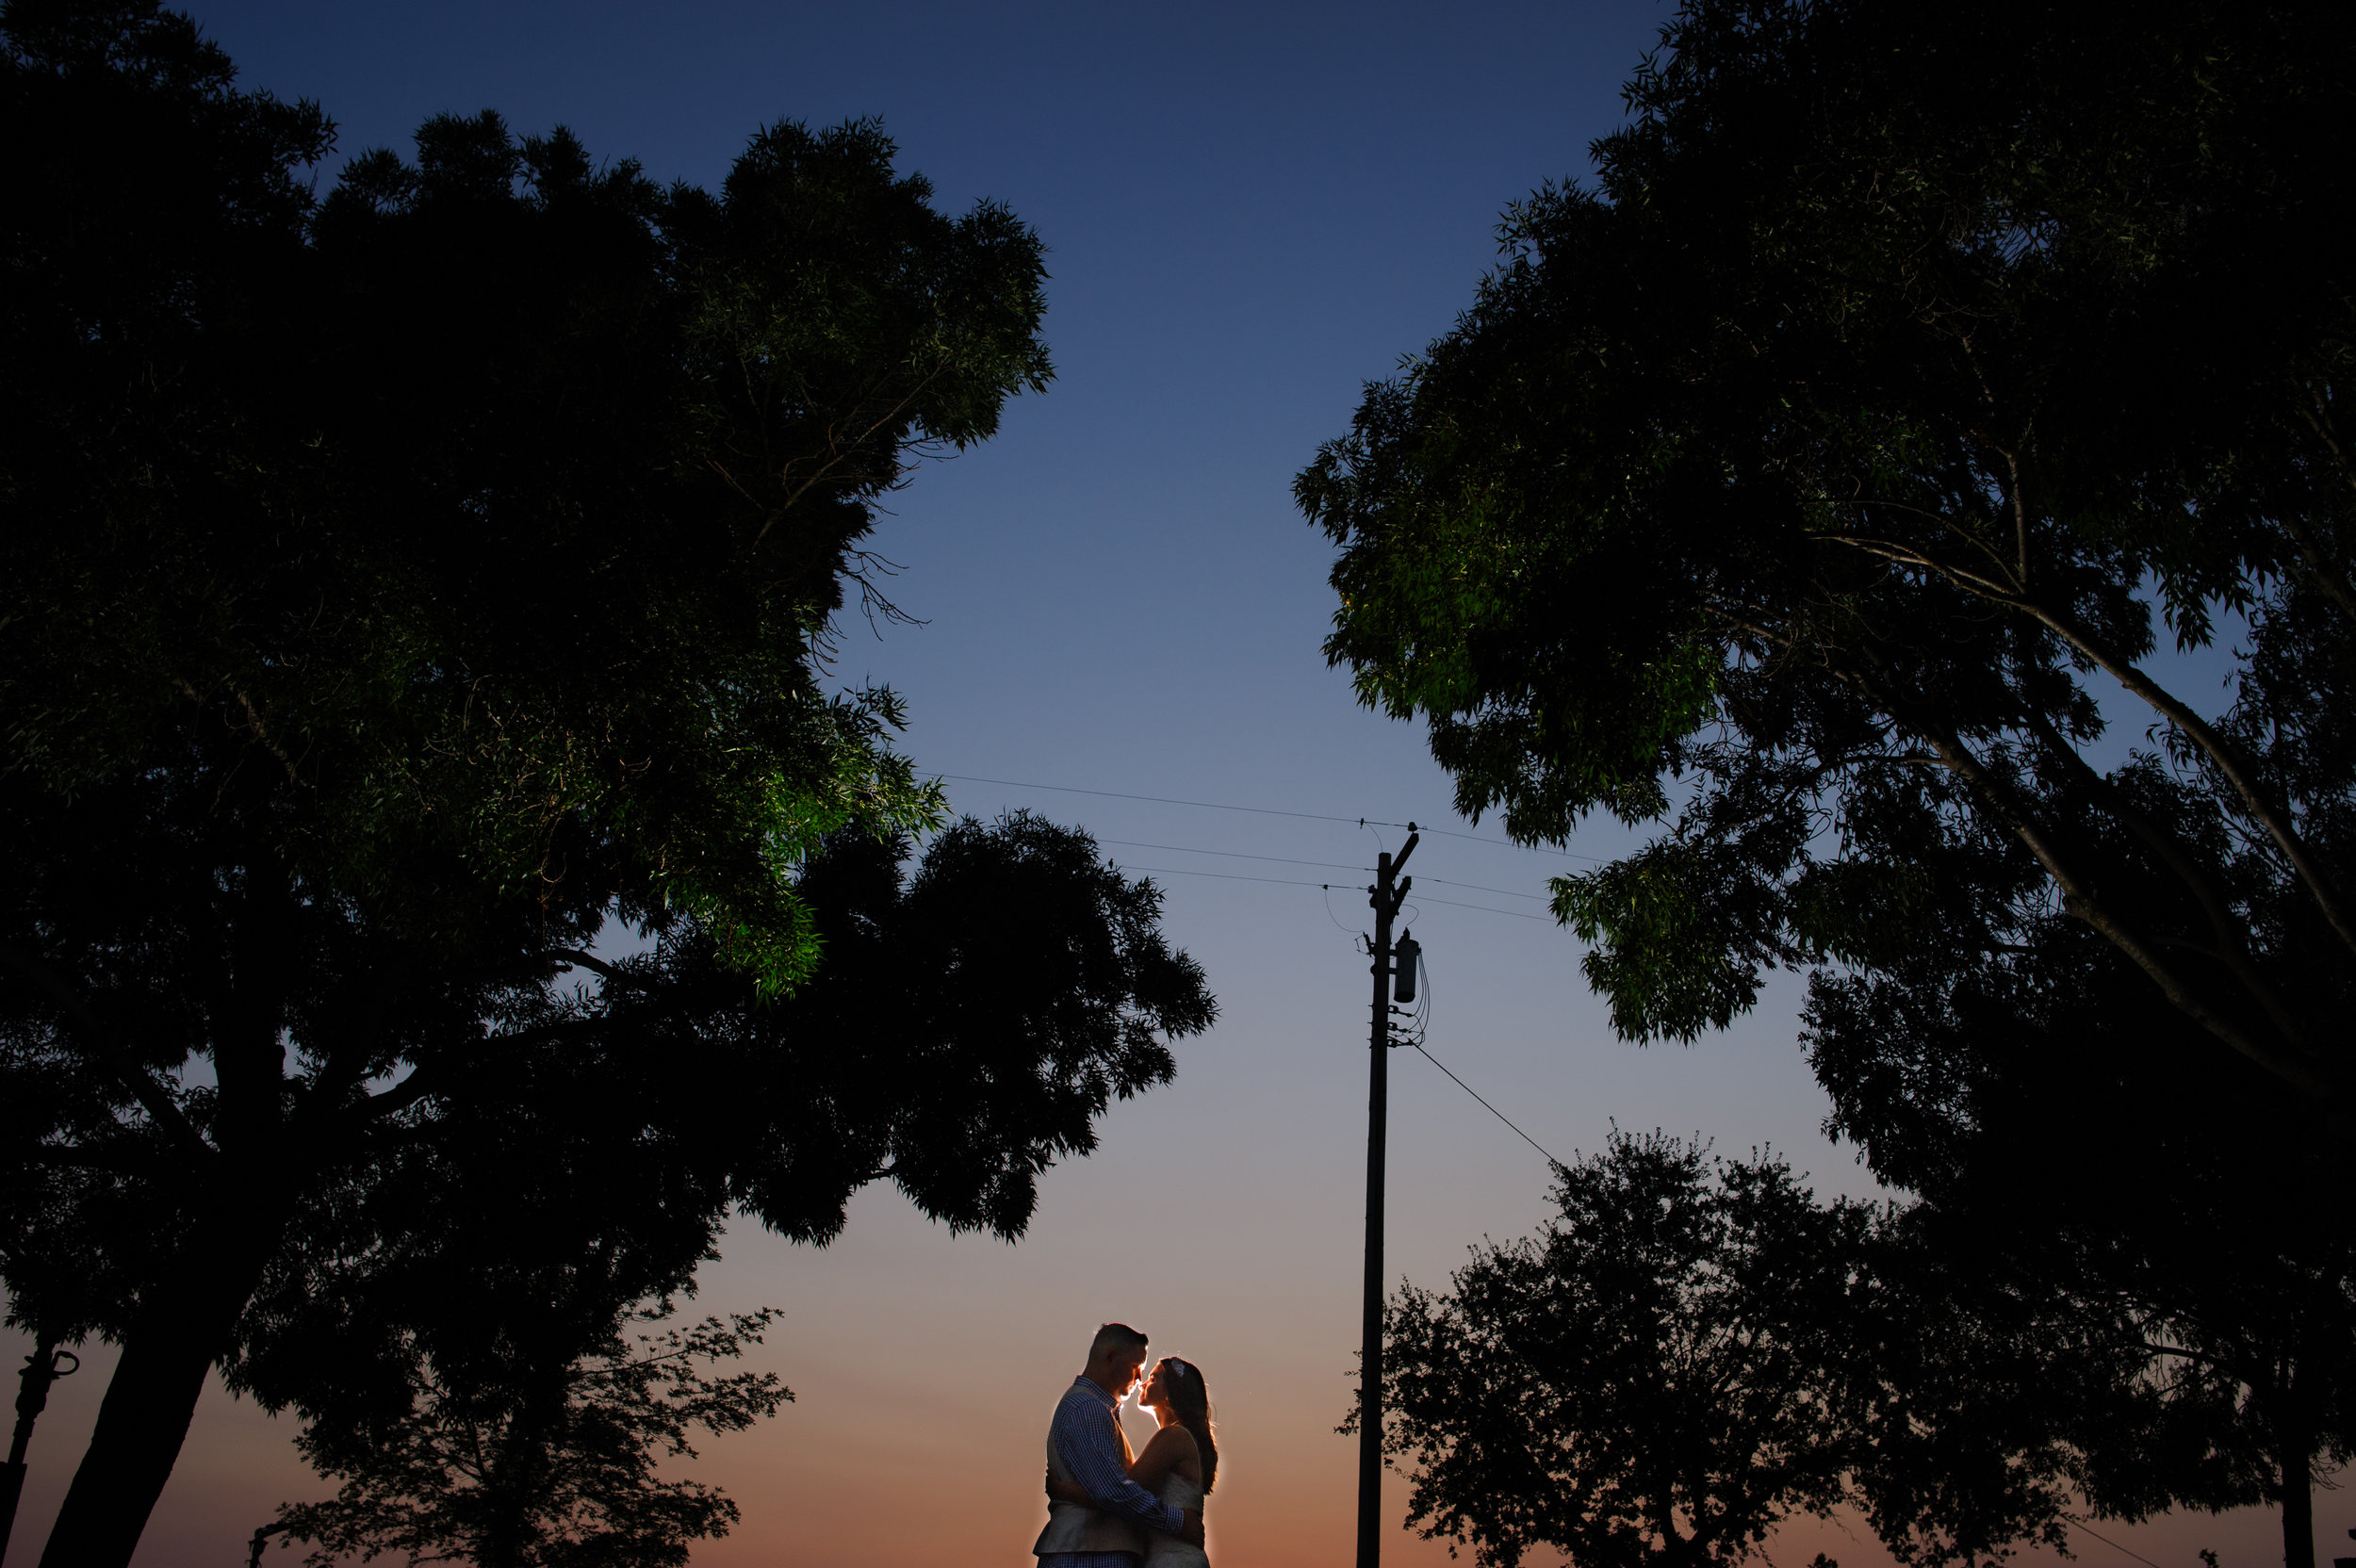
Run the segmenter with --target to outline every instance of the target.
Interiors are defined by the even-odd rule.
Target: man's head
[[[1117,1398],[1124,1398],[1137,1383],[1148,1353],[1149,1336],[1124,1324],[1115,1322],[1101,1326],[1092,1342],[1084,1374]]]

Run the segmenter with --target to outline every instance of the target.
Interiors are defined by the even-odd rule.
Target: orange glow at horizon
[[[702,1444],[701,1457],[665,1469],[722,1487],[743,1510],[734,1532],[695,1547],[695,1568],[838,1564],[925,1568],[945,1560],[1023,1568],[1045,1512],[1040,1478],[1048,1414],[1079,1368],[1094,1322],[1118,1315],[1150,1331],[1183,1330],[1221,1414],[1219,1479],[1205,1516],[1216,1568],[1344,1568],[1352,1559],[1355,1442],[1332,1431],[1349,1404],[1348,1353],[1308,1351],[1322,1326],[1337,1340],[1354,1307],[1351,1279],[1303,1298],[1299,1279],[1271,1278],[1264,1292],[1160,1277],[1144,1285],[1104,1265],[1079,1213],[1058,1201],[1039,1239],[1014,1247],[932,1228],[888,1193],[861,1199],[844,1239],[818,1252],[756,1234],[735,1236],[689,1312],[781,1305],[786,1316],[746,1364],[779,1371],[797,1399],[754,1430]],[[294,1420],[270,1418],[221,1391],[209,1386],[170,1489],[136,1560],[137,1568],[188,1568],[243,1560],[245,1540],[280,1502],[326,1493],[293,1454]],[[32,1478],[5,1568],[30,1568],[113,1365],[112,1352],[92,1347],[86,1374],[60,1381],[34,1441]],[[2166,1568],[2196,1568],[2198,1548],[2218,1549],[2224,1568],[2267,1568],[2280,1560],[2279,1527],[2270,1510],[2247,1510],[2221,1518],[2185,1517],[2101,1530]],[[1799,1568],[1822,1550],[1845,1568],[1894,1568],[1859,1523],[1794,1520],[1767,1543],[1767,1568]],[[1384,1547],[1392,1568],[1440,1568],[1449,1544],[1400,1530]],[[2122,1552],[2080,1536],[2079,1568],[2143,1568]],[[1403,1520],[1409,1487],[1395,1475],[1386,1485],[1386,1515]],[[1149,1417],[1125,1396],[1120,1413],[1138,1440]],[[2319,1517],[2325,1562],[2339,1527]],[[264,1563],[289,1568],[299,1560],[272,1547]],[[0,1354],[19,1356],[21,1336],[8,1335]],[[1093,1282],[1102,1298],[1073,1310]]]

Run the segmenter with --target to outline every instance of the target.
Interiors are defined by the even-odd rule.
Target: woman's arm
[[[1091,1504],[1093,1500],[1086,1491],[1075,1482],[1059,1481],[1050,1470],[1046,1478],[1046,1494],[1053,1500],[1087,1504]]]
[[[1199,1457],[1194,1436],[1182,1426],[1173,1424],[1160,1429],[1129,1468],[1131,1478],[1149,1490],[1156,1488],[1164,1478],[1180,1464]]]

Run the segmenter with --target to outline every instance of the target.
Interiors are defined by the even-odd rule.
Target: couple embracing
[[[1217,1460],[1207,1393],[1200,1369],[1180,1358],[1164,1357],[1147,1373],[1149,1337],[1122,1323],[1100,1327],[1090,1348],[1087,1366],[1064,1395],[1055,1413],[1047,1443],[1049,1522],[1034,1548],[1041,1568],[1207,1568],[1203,1521],[1203,1498],[1214,1486]],[[1139,1404],[1155,1414],[1160,1428],[1141,1453],[1134,1453],[1119,1420],[1119,1407],[1142,1380]]]

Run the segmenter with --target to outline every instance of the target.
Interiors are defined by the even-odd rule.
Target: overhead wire
[[[1039,789],[1104,797],[1342,823],[1371,831],[1378,827],[1409,825],[1364,819],[1165,797],[944,773],[940,777],[1022,789]],[[1102,838],[1100,843],[1269,863],[1368,872],[1366,867],[1345,863],[1108,838]],[[1132,867],[1125,869],[1155,874],[1177,874],[1216,879],[1254,881],[1273,885],[1316,887],[1328,893],[1328,918],[1333,918],[1330,904],[1330,883],[1175,868]],[[1545,921],[1547,917],[1446,899],[1427,898],[1418,902],[1504,916]],[[1427,876],[1426,882],[1544,903],[1544,896]],[[1415,831],[1437,833],[1448,831],[1418,826]]]
[[[1105,838],[1100,838],[1100,843],[1275,863],[1369,872],[1371,868],[1333,862]],[[1424,877],[1427,883],[1546,903],[1546,896],[1434,877]],[[1425,898],[1417,901],[1457,907],[1479,909],[1487,907],[1453,901]],[[1487,912],[1543,920],[1548,917],[1528,915],[1520,911],[1491,910]],[[1178,872],[1182,874],[1212,874]],[[1315,884],[1328,889],[1332,884]],[[1146,871],[1153,868],[1132,868]]]
[[[1407,828],[1415,832],[1511,848],[1526,849],[1599,863],[1598,858],[1418,825],[1263,808],[969,776],[943,774],[939,777],[1018,789],[1033,789],[1109,798],[1351,825],[1369,832],[1379,827]],[[1404,1041],[1557,1168],[1564,1164],[1429,1051],[1426,1044],[1431,1005],[1428,970],[1417,959],[1426,983],[1417,1011],[1411,1017]],[[1329,918],[1340,930],[1350,931],[1332,910],[1330,883],[1177,868],[1128,867],[1129,871],[1320,889]],[[1363,871],[1367,868],[1331,862],[1109,839],[1100,842],[1175,853],[1197,854],[1273,863]],[[1443,899],[1426,898],[1416,902],[1516,918],[1549,922],[1551,917]],[[1544,896],[1427,876],[1426,883],[1543,902]]]
[[[1599,858],[1580,855],[1545,845],[1522,843],[1514,841],[1467,833],[1415,824],[1416,831],[1497,846],[1560,856],[1570,858],[1603,863]],[[1405,827],[1412,825],[1401,823],[1381,823],[1375,825],[1396,827]]]
[[[1008,788],[1043,790],[1119,799],[1345,824],[1365,827],[1383,826],[1405,829],[1411,824],[1327,813],[1317,813],[1128,792],[943,773],[938,777],[962,782],[974,782]],[[1598,858],[1542,845],[1523,844],[1511,841],[1415,824],[1415,831],[1497,846],[1555,855],[1569,858],[1601,863]]]
[[[1416,961],[1420,981],[1417,1010],[1409,1022],[1412,1032],[1404,1041],[1517,1135],[1546,1158],[1552,1168],[1566,1168],[1563,1163],[1428,1051],[1426,1041],[1432,1001],[1429,968],[1418,950]]]
[[[1436,877],[1425,877],[1426,881],[1432,884],[1490,892],[1495,894],[1545,902],[1548,901],[1546,895],[1530,894],[1479,885],[1467,884]]]
[[[1154,874],[1179,874],[1218,879],[1237,880],[1311,888],[1325,888],[1331,885],[1295,879],[1256,876],[1245,874],[1170,868],[1130,866],[1120,869]]]
[[[1124,866],[1123,871],[1153,874],[1177,874],[1215,879],[1250,881],[1259,883],[1315,888],[1329,893],[1333,884],[1293,879],[1174,868],[1141,866]],[[1446,900],[1417,899],[1417,903],[1427,903],[1468,909],[1512,918],[1546,921],[1548,917]],[[1327,911],[1332,914],[1329,895]],[[1360,890],[1353,886],[1350,890]]]
[[[1141,794],[966,776],[941,774],[941,778],[1023,789],[1036,789],[1210,809],[1218,809],[1365,825],[1366,819],[1328,814],[1187,800]]]
[[[1478,910],[1510,918],[1517,918],[1552,923],[1551,917],[1521,911],[1497,909],[1486,906],[1462,903],[1457,901],[1425,898],[1418,895],[1414,901],[1419,905],[1427,904]]]
[[[1099,838],[1098,842],[1185,853],[1356,871],[1371,872],[1372,868],[1344,863],[1251,854],[1104,838]]]
[[[2162,1568],[2152,1560],[2094,1530],[2075,1516],[2064,1514],[2064,1519],[2069,1525],[2083,1531],[2097,1540],[2152,1568]]]
[[[1099,838],[1100,843],[1275,863],[1369,872],[1373,869],[1346,863],[1254,854],[1106,838]],[[1546,903],[1546,896],[1434,877],[1424,877],[1428,883]],[[1456,904],[1451,906],[1479,908],[1483,906]],[[1451,901],[1424,900],[1434,903],[1447,903]],[[1511,914],[1516,911],[1491,911]]]
[[[1564,1164],[1505,1116],[1446,1066],[1433,1057],[1420,1041],[1412,1042],[1414,1049],[1524,1140],[1547,1159],[1552,1166],[1561,1167]]]

